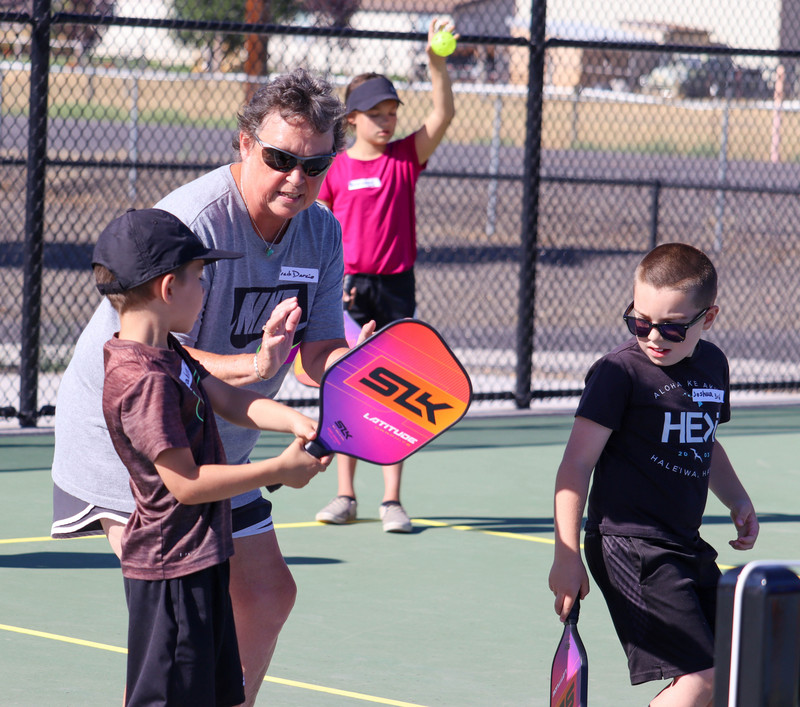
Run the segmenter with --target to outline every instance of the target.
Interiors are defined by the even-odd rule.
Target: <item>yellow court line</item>
[[[266,676],[263,681],[345,697],[358,700],[397,707],[424,707],[424,705],[374,696],[356,692],[343,690],[297,681],[274,677]],[[123,654],[127,654],[127,649],[121,647],[30,629],[3,624],[0,624],[0,630],[97,649]]]
[[[56,539],[49,536],[29,537],[0,539],[0,545],[20,543],[45,542],[57,540],[67,540],[72,541],[77,540],[98,539],[106,537],[101,534],[92,535],[72,538],[60,538]],[[327,524],[317,521],[301,521],[303,522],[283,523],[277,523],[273,526],[278,529],[291,529],[311,527],[323,527]],[[351,522],[351,524],[359,523],[378,522],[370,519],[364,519]]]
[[[326,527],[328,524],[317,521],[303,521],[305,522],[281,523],[275,523],[275,529],[289,529],[309,527]],[[366,523],[374,523],[378,522],[376,519],[363,518],[365,519],[359,519],[352,521],[348,521],[345,525],[352,525]]]
[[[333,695],[341,696],[359,700],[398,707],[424,707],[423,705],[386,698],[377,697],[360,693],[325,687],[307,683],[266,676],[263,681],[289,686],[301,688]]]
[[[521,540],[551,545],[556,544],[553,538],[547,538],[533,537],[509,532],[484,530],[475,526],[451,524],[443,522],[424,519],[414,518],[413,522],[434,527],[441,527],[464,531],[470,531],[500,537],[517,540]],[[735,566],[717,563],[720,570],[725,571],[730,570],[735,568]],[[583,543],[579,546],[583,549]]]
[[[28,543],[33,542],[42,542],[53,541],[54,538],[47,536],[43,536],[39,537],[15,538],[0,539],[0,544]],[[87,536],[76,538],[69,538],[69,540],[81,540],[105,538],[105,535],[95,535],[91,536]]]
[[[104,650],[118,653],[127,654],[127,649],[115,646],[70,637],[51,633],[18,627],[2,624],[0,624],[0,630],[8,631],[36,637],[63,642],[76,645]]]
[[[454,524],[426,519],[419,518],[415,518],[411,520],[416,523],[433,527],[440,527],[463,531],[470,531],[510,539],[554,545],[554,540],[551,538],[534,537],[517,533],[485,530],[475,526],[460,524]]]
[[[527,541],[553,545],[555,540],[548,538],[532,537],[516,533],[485,530],[474,526],[459,524],[452,524],[426,519],[414,518],[412,522],[433,527],[448,528],[463,531],[470,531],[510,539]],[[0,545],[7,544],[54,541],[54,539],[48,536],[36,537],[0,539]],[[305,521],[307,522],[283,523],[275,524],[275,529],[291,529],[321,526],[327,525],[316,521]],[[95,539],[105,537],[100,535],[77,538],[69,538],[70,541],[75,540]],[[370,520],[366,519],[354,522],[375,522]]]
[[[287,529],[320,526],[325,525],[317,521],[304,521],[306,522],[282,523],[277,523],[273,525],[277,529]]]

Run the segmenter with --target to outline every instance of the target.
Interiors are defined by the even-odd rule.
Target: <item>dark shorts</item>
[[[127,707],[150,705],[189,705],[201,707],[224,707],[242,704],[244,700],[243,677],[229,592],[230,565],[227,561],[184,577],[167,580],[146,580],[124,579],[129,615],[126,702]]]
[[[53,491],[53,523],[51,529],[51,537],[58,539],[104,534],[101,523],[102,519],[114,520],[123,524],[127,523],[130,513],[119,511],[88,503],[73,496],[54,484]],[[270,501],[262,497],[232,510],[233,538],[242,537],[273,531],[274,527],[271,514],[272,505]]]
[[[352,287],[356,287],[356,295],[345,305],[352,318],[361,326],[374,319],[379,329],[396,320],[414,316],[416,307],[415,292],[415,278],[413,269],[402,273],[389,275],[355,274],[345,276],[344,289],[348,294]]]
[[[635,685],[653,680],[668,679],[705,670],[713,667],[716,590],[720,572],[715,562],[717,555],[713,548],[700,538],[691,546],[658,539],[612,536],[602,536],[595,532],[586,532],[584,550],[588,566],[605,599],[618,636],[627,655],[631,683]]]

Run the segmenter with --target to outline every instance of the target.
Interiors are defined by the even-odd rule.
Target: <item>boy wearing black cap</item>
[[[187,332],[193,325],[204,301],[201,275],[206,264],[241,257],[238,253],[207,248],[179,219],[164,210],[132,210],[111,222],[100,235],[92,258],[98,290],[107,296],[120,315],[120,330],[104,347],[103,411],[114,447],[127,468],[136,505],[123,533],[121,561],[129,613],[126,705],[239,705],[246,699],[228,588],[229,559],[233,552],[229,497],[263,485],[281,483],[300,488],[328,464],[331,458],[317,460],[302,448],[316,434],[313,421],[291,408],[214,378],[184,350],[170,332]],[[212,410],[231,422],[253,428],[293,433],[297,439],[277,458],[247,464],[227,465]]]
[[[397,111],[401,101],[391,81],[380,74],[370,73],[354,77],[346,91],[347,122],[355,131],[355,142],[347,151],[338,155],[326,175],[318,200],[330,208],[341,224],[345,267],[344,301],[350,315],[361,326],[373,319],[379,328],[394,320],[413,316],[416,308],[414,266],[416,258],[415,187],[419,176],[442,139],[455,113],[453,94],[445,59],[431,51],[431,40],[439,30],[453,31],[453,24],[436,18],[430,23],[427,47],[432,89],[433,109],[418,130],[405,138],[392,141],[397,124]],[[354,486],[355,460],[338,454],[338,495],[315,516],[317,521],[340,524],[356,519],[356,504]],[[383,467],[385,490],[380,512],[384,531],[410,533],[413,527],[399,500],[402,464]]]

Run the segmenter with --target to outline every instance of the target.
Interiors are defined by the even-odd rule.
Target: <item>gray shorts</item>
[[[112,520],[123,524],[127,523],[130,513],[111,509],[89,503],[73,496],[54,484],[53,491],[53,523],[51,529],[51,537],[58,539],[81,537],[104,534],[101,523],[102,519]],[[272,503],[262,497],[232,510],[233,538],[239,538],[273,531],[274,527],[271,513]]]

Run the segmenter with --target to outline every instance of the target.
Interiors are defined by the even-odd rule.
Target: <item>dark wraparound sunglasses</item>
[[[329,154],[306,157],[302,157],[262,142],[257,135],[253,136],[262,149],[262,159],[267,166],[276,171],[283,173],[287,173],[293,170],[298,164],[308,177],[316,177],[326,171],[331,164],[336,154],[335,151]]]
[[[630,313],[633,309],[634,302],[632,302],[627,308],[623,316],[630,333],[639,338],[647,338],[653,328],[656,328],[665,340],[673,342],[681,342],[685,340],[688,329],[701,320],[711,307],[707,307],[702,311],[693,319],[686,323],[678,323],[668,322],[655,324],[647,320],[631,316]]]

